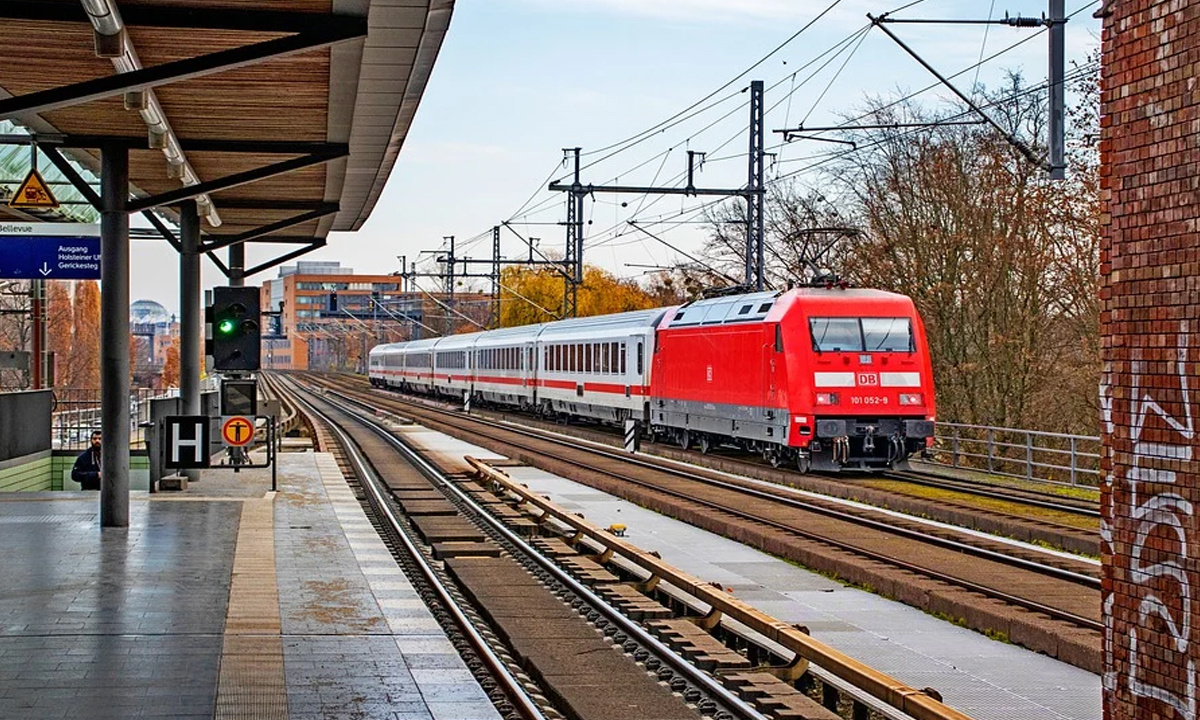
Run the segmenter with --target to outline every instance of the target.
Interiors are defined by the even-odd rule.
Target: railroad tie
[[[614,584],[619,582],[619,578],[591,559],[581,556],[564,556],[559,559],[561,566],[583,583],[590,586],[606,584]]]
[[[747,658],[727,647],[715,637],[689,620],[680,618],[654,620],[648,623],[648,627],[663,640],[675,648],[687,658],[708,672],[743,670],[749,669],[752,665]]]
[[[762,712],[766,713],[776,720],[841,720],[838,715],[825,708],[819,703],[773,675],[763,672],[734,673],[724,676],[725,683]]]
[[[559,557],[577,555],[580,553],[562,538],[552,537],[540,538],[532,540],[531,543],[541,554],[551,557]]]
[[[596,593],[631,618],[638,621],[644,621],[659,618],[669,618],[674,616],[673,611],[655,600],[643,594],[629,585],[622,583],[599,585],[595,588]]]

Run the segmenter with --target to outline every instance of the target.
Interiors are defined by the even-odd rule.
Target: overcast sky
[[[398,271],[398,257],[438,248],[448,234],[457,236],[461,254],[490,258],[490,227],[508,219],[521,235],[541,238],[541,247],[562,252],[565,211],[562,195],[545,191],[546,180],[564,175],[562,148],[581,146],[585,153],[584,181],[677,185],[690,149],[709,153],[697,185],[735,187],[746,182],[746,87],[753,78],[766,82],[767,129],[837,123],[871,97],[890,97],[922,89],[936,81],[877,28],[868,30],[867,16],[897,9],[901,0],[843,0],[814,22],[831,0],[458,0],[445,43],[393,173],[370,219],[359,233],[332,233],[328,246],[305,259],[338,260],[360,272]],[[630,218],[655,225],[655,233],[688,252],[700,247],[699,227],[674,223],[702,202],[694,198],[597,195],[586,202],[588,248],[584,258],[626,277],[643,272],[626,264],[672,264],[681,256],[624,224]],[[1000,25],[892,25],[888,27],[944,74],[954,74],[1022,40],[1027,41],[955,79],[959,87],[1002,84],[1005,71],[1020,70],[1031,85],[1046,81],[1046,34]],[[153,298],[173,312],[178,307],[177,258],[163,243],[141,242],[134,245],[131,298]],[[1041,16],[1047,3],[1027,0],[923,0],[894,17],[987,19],[1012,15]],[[767,177],[794,172],[802,183],[820,184],[819,168],[804,169],[841,146],[801,141],[785,145],[772,133],[766,142],[775,154]],[[1099,23],[1090,16],[1099,2],[1068,0],[1067,49],[1068,71],[1098,45]],[[714,93],[693,116],[614,154],[595,151],[636,136]],[[946,102],[950,92],[938,87],[919,96],[932,107]],[[504,232],[503,252],[519,256],[525,251],[515,234]],[[273,248],[250,247],[248,265],[269,258]],[[205,287],[219,283],[219,273],[205,262]],[[811,26],[769,58],[762,59],[810,22]],[[255,285],[274,275],[273,271],[250,279]]]

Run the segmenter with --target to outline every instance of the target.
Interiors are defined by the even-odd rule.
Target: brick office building
[[[400,275],[360,275],[336,262],[301,262],[295,265],[281,267],[278,277],[264,282],[261,289],[261,306],[264,311],[274,312],[282,310],[277,336],[271,338],[272,321],[264,320],[264,336],[261,357],[263,369],[292,370],[361,370],[362,360],[371,346],[380,343],[437,336],[443,333],[476,329],[458,313],[486,324],[490,309],[490,296],[471,293],[460,294],[453,300],[454,311],[447,310],[444,295],[410,291]]]
[[[1102,187],[1108,206],[1101,252],[1104,381],[1101,390],[1104,438],[1103,537],[1105,634],[1104,708],[1107,720],[1144,720],[1197,718],[1200,671],[1200,470],[1197,460],[1196,394],[1200,387],[1200,67],[1200,1],[1106,0],[1100,14],[1104,16],[1101,155]]]

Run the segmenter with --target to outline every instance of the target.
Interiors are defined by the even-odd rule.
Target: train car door
[[[768,337],[768,342],[764,343],[765,352],[764,363],[764,407],[773,409],[779,406],[778,378],[778,366],[783,360],[783,342],[781,326],[777,323],[766,327],[771,328]]]

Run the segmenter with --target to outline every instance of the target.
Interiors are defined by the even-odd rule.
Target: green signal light
[[[225,319],[220,322],[218,326],[218,331],[224,335],[228,335],[234,332],[237,326],[233,320],[229,319]]]

